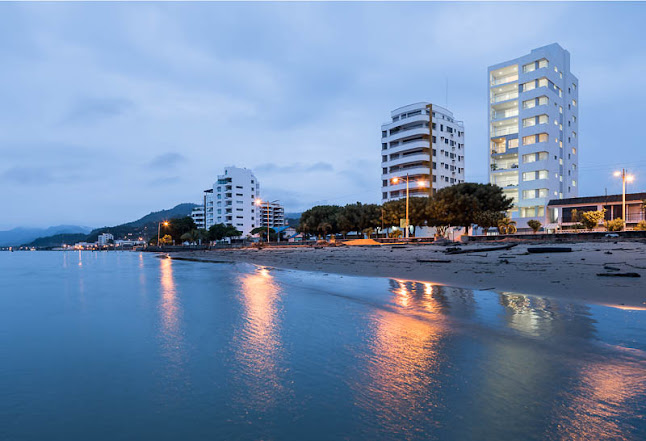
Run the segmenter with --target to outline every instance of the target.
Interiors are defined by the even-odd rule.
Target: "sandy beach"
[[[472,250],[476,252],[463,254],[445,254],[446,246],[422,245],[343,246],[318,248],[308,247],[272,247],[259,249],[216,250],[175,253],[170,257],[181,259],[197,259],[206,261],[245,262],[279,268],[326,272],[360,276],[383,277],[430,282],[467,288],[493,290],[552,297],[633,308],[646,308],[646,243],[640,241],[571,243],[559,245],[549,244],[520,244],[511,249],[499,251],[477,251],[482,248],[496,246],[491,244],[460,246],[461,250]],[[572,252],[560,253],[528,254],[527,247],[557,246],[572,247]],[[604,277],[599,274],[636,273],[642,277]]]

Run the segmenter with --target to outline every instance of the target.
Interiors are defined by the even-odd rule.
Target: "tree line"
[[[450,226],[463,227],[467,229],[474,223],[486,230],[503,224],[508,232],[515,232],[514,222],[506,218],[505,212],[512,208],[513,200],[505,196],[501,188],[492,184],[462,183],[439,190],[432,197],[409,197],[409,225],[416,227],[426,226],[437,227],[440,234]],[[382,205],[356,203],[343,206],[333,205],[323,205],[315,206],[302,213],[297,231],[310,235],[345,234],[355,231],[370,234],[382,226],[388,228],[400,225],[400,220],[406,218],[406,198],[387,202]]]

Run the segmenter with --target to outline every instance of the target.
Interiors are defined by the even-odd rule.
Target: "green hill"
[[[162,221],[189,216],[193,208],[198,205],[189,203],[182,203],[170,209],[150,213],[137,220],[115,226],[98,228],[93,230],[88,234],[59,234],[38,238],[31,242],[22,246],[47,248],[60,246],[64,243],[71,244],[84,241],[89,242],[96,242],[99,234],[104,233],[110,233],[114,235],[115,239],[138,239],[140,236],[146,240],[157,235],[157,231],[158,223]]]

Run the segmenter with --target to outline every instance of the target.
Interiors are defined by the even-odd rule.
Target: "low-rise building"
[[[103,233],[98,236],[97,242],[99,246],[104,246],[108,245],[111,241],[114,241],[114,236],[110,233]]]
[[[605,220],[612,220],[618,218],[622,218],[623,206],[621,193],[616,195],[594,196],[550,200],[548,204],[548,214],[547,225],[554,228],[557,226],[568,226],[577,223],[573,221],[572,216],[573,209],[580,213],[587,211],[600,211],[606,208]],[[625,221],[627,226],[634,226],[640,221],[645,220],[645,213],[646,193],[634,193],[630,194],[626,194],[626,217]]]

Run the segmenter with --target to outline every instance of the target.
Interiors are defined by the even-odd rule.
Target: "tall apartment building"
[[[259,225],[263,227],[277,228],[280,227],[285,226],[285,222],[284,207],[277,203],[262,203],[259,207]]]
[[[547,217],[546,208],[550,200],[576,197],[578,193],[578,80],[570,71],[570,53],[557,44],[552,44],[533,50],[524,56],[491,66],[488,70],[490,165],[490,182],[503,188],[505,194],[514,200],[511,217],[517,221],[519,228],[525,228],[529,219],[537,219],[545,224]]]
[[[391,112],[391,122],[382,125],[382,202],[399,199],[406,196],[406,183],[404,178],[395,183],[391,182],[394,177],[403,178],[409,176],[409,196],[427,196],[444,187],[464,182],[464,174],[465,136],[463,123],[454,119],[453,113],[445,108],[426,102],[420,102],[396,109]]]
[[[260,184],[252,171],[245,168],[231,167],[226,167],[223,175],[219,175],[213,187],[204,191],[205,219],[205,228],[209,228],[213,225],[221,223],[235,227],[245,235],[255,228],[260,225],[259,210],[255,203],[256,198],[260,197]]]

